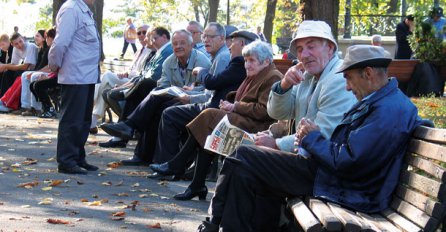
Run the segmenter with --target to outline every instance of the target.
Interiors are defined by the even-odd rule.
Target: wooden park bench
[[[398,185],[389,208],[379,213],[373,214],[366,214],[345,209],[338,205],[313,198],[303,199],[298,198],[288,199],[288,205],[295,217],[296,221],[304,231],[387,231],[422,232],[438,231],[441,224],[442,231],[446,231],[446,222],[445,218],[446,208],[445,200],[446,196],[446,188],[445,184],[446,178],[445,170],[440,163],[446,163],[446,129],[437,129],[420,126],[415,131],[412,137],[401,173]]]
[[[128,71],[131,65],[131,61],[119,60],[109,59],[105,59],[102,63],[102,73],[106,71],[107,70],[116,73],[123,73]]]

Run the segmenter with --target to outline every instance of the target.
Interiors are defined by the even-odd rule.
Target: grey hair
[[[203,27],[199,22],[195,21],[189,21],[188,25],[195,26],[197,26],[199,31],[202,32],[203,32],[204,28]]]
[[[208,27],[214,26],[216,28],[217,34],[224,37],[225,39],[226,35],[226,31],[224,27],[220,24],[216,22],[210,22],[207,27]]]
[[[174,35],[178,33],[182,33],[186,34],[187,38],[187,42],[188,40],[189,44],[192,44],[193,43],[192,34],[188,31],[184,29],[182,29],[174,31],[171,38],[171,42],[172,42]]]
[[[371,42],[374,43],[382,43],[382,39],[381,35],[376,34],[371,37]]]
[[[386,67],[369,67],[375,70],[378,74],[379,75],[382,77],[387,77],[387,72],[388,68]],[[365,68],[361,68],[363,69],[359,69],[358,72],[360,73],[361,77],[364,77],[365,73],[364,75]]]
[[[244,47],[242,51],[242,55],[245,57],[250,56],[255,56],[259,61],[262,65],[266,60],[268,60],[270,64],[273,60],[273,52],[271,46],[267,43],[263,42],[259,40],[257,40],[253,42]]]

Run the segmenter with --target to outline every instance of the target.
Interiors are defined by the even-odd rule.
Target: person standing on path
[[[68,0],[63,4],[58,13],[56,19],[57,33],[49,52],[49,67],[54,72],[58,71],[58,82],[61,86],[61,116],[58,129],[57,148],[57,152],[58,172],[72,174],[87,174],[87,171],[96,171],[98,167],[88,164],[85,159],[85,150],[84,146],[89,134],[89,129],[91,122],[91,117],[93,106],[93,100],[95,84],[99,82],[99,64],[101,51],[100,46],[99,35],[93,18],[93,14],[88,5],[92,6],[95,0]]]
[[[120,58],[123,59],[126,52],[129,44],[131,44],[134,54],[135,52],[136,54],[137,48],[135,44],[137,37],[138,39],[136,28],[133,23],[132,20],[132,18],[128,17],[126,21],[128,23],[127,24],[124,31],[124,44]]]

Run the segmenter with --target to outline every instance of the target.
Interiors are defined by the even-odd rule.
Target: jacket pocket
[[[93,20],[84,20],[82,24],[83,26],[80,31],[86,42],[94,42],[98,41],[98,36],[95,24]]]

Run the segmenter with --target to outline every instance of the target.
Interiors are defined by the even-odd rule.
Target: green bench
[[[446,209],[445,201],[446,196],[445,192],[446,188],[445,184],[446,178],[445,169],[439,163],[446,163],[446,129],[438,129],[419,126],[412,136],[397,188],[394,193],[393,199],[389,208],[377,214],[366,214],[345,209],[338,205],[313,198],[302,199],[294,198],[287,200],[288,206],[302,230],[311,232],[320,231],[396,231],[413,232],[424,231],[429,232],[438,230],[442,224],[442,231],[446,231],[445,217]]]

